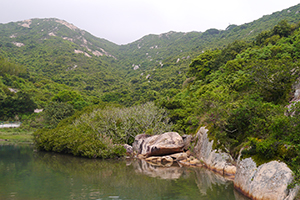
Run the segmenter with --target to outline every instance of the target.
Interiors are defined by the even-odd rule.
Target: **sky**
[[[92,34],[97,37],[106,39],[117,44],[126,44],[135,41],[148,34],[159,34],[171,31],[183,32],[198,31],[203,32],[210,28],[224,29],[231,24],[239,25],[253,21],[265,15],[291,7],[300,3],[299,0],[0,0],[0,23],[6,23],[20,21],[35,18],[56,18],[64,20]]]

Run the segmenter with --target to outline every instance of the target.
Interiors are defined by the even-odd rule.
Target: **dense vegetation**
[[[62,121],[58,125],[55,129],[40,129],[34,133],[35,140],[37,147],[41,150],[52,151],[66,153],[70,153],[74,155],[83,156],[93,158],[99,157],[102,158],[110,158],[124,155],[126,151],[120,144],[132,144],[136,135],[143,133],[152,134],[158,134],[173,130],[166,113],[165,110],[157,107],[152,103],[148,103],[146,104],[127,108],[105,105],[93,107],[89,107]]]
[[[113,102],[129,106],[157,100],[165,96],[172,97],[180,91],[182,83],[186,80],[189,62],[203,51],[216,48],[223,48],[237,39],[247,41],[253,41],[259,32],[269,30],[284,18],[290,23],[297,23],[300,19],[300,6],[296,5],[285,10],[264,16],[256,21],[238,26],[232,24],[225,30],[210,29],[204,32],[192,32],[186,33],[170,32],[159,35],[148,35],[132,43],[120,46],[103,39],[99,39],[67,22],[56,19],[33,19],[14,23],[0,24],[0,54],[14,63],[23,65],[32,77],[29,81],[38,86],[43,87],[45,80],[64,85],[69,89],[79,91],[83,96],[92,97],[91,101],[100,100],[106,102]],[[38,101],[36,106],[43,108],[48,104],[43,101]],[[44,99],[40,95],[37,99]]]
[[[300,37],[299,24],[293,25],[289,24],[284,20],[269,31],[265,31],[258,35],[253,43],[247,43],[243,41],[237,41],[220,50],[206,51],[193,60],[190,66],[188,74],[191,78],[186,80],[184,89],[172,99],[165,99],[160,102],[171,112],[171,119],[175,124],[177,131],[188,133],[195,133],[200,126],[207,126],[210,131],[209,137],[215,141],[215,147],[227,152],[236,158],[243,147],[243,157],[251,156],[260,164],[270,160],[278,159],[287,162],[296,172],[300,164],[299,134],[300,130],[298,94],[294,94],[295,90],[300,89],[298,84],[300,75],[299,67]]]

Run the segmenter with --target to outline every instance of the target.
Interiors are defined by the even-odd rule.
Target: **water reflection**
[[[135,172],[142,174],[144,174],[151,177],[158,177],[162,179],[179,179],[183,173],[184,171],[184,169],[175,164],[171,166],[167,167],[161,166],[156,166],[149,163],[144,160],[132,160],[130,161],[134,168]]]
[[[232,182],[228,181],[222,177],[205,169],[195,168],[183,168],[172,166],[168,168],[149,165],[143,161],[137,160],[126,161],[124,160],[95,160],[51,153],[33,152],[32,147],[26,147],[0,146],[0,199],[72,199],[137,199],[141,200],[172,199],[192,199],[215,200],[245,200],[234,191]]]

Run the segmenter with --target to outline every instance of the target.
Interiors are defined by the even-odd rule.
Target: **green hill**
[[[187,33],[175,32],[170,32],[157,35],[148,35],[132,43],[125,45],[117,45],[104,39],[98,38],[68,22],[58,19],[33,19],[5,24],[0,24],[0,51],[1,57],[14,64],[23,66],[28,73],[26,77],[19,77],[20,81],[32,85],[31,91],[41,91],[41,93],[31,92],[38,108],[44,108],[54,96],[54,92],[42,92],[45,87],[52,88],[56,84],[69,90],[77,91],[84,96],[87,102],[99,101],[120,103],[128,106],[161,99],[162,96],[170,98],[177,94],[182,88],[184,81],[189,81],[188,66],[198,55],[207,50],[218,48],[222,49],[236,40],[242,40],[252,43],[259,32],[270,29],[283,19],[290,23],[298,23],[300,19],[300,4],[266,16],[252,22],[238,26],[232,24],[225,30],[210,29],[204,32],[191,32]],[[1,73],[4,86],[22,90],[20,84],[12,84],[13,80],[8,81],[4,80],[5,73]],[[47,94],[45,99],[43,94]]]

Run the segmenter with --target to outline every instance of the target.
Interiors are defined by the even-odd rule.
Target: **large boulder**
[[[172,154],[176,153],[181,152],[183,151],[184,143],[182,138],[178,133],[174,132],[168,132],[163,134],[150,136],[144,134],[140,135],[137,135],[133,144],[133,148],[138,154],[142,154],[144,157],[155,156],[159,156]]]
[[[239,162],[236,173],[234,181],[234,187],[245,195],[252,199],[261,200],[281,200],[294,199],[296,192],[288,189],[288,185],[293,181],[293,177],[292,172],[285,163],[274,161],[269,162],[262,165],[257,168],[256,163],[250,157]]]
[[[194,152],[199,160],[201,160],[205,165],[205,166],[214,171],[223,175],[229,176],[233,177],[236,172],[236,167],[233,163],[233,158],[227,153],[223,153],[225,152],[218,151],[212,148],[214,140],[209,141],[208,134],[207,136],[208,129],[204,128],[206,127],[201,127],[197,133],[197,137],[198,139],[197,143],[194,148]]]

